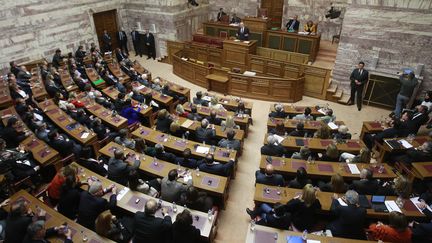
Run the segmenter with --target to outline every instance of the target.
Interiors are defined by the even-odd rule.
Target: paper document
[[[186,175],[183,177],[184,183],[186,183],[190,180],[192,180],[192,175],[189,173],[190,174]]]
[[[86,139],[89,135],[89,133],[88,132],[84,132],[81,136],[82,139]]]
[[[337,129],[338,129],[338,125],[337,125],[333,122],[329,122],[328,125],[332,130]]]
[[[398,206],[394,200],[388,200],[390,201],[385,201],[385,205],[387,208],[389,212],[396,211],[402,213],[401,209]]]
[[[180,126],[187,128],[189,128],[193,123],[193,121],[191,120],[187,120]]]
[[[309,240],[309,239],[305,242],[310,243],[319,243],[322,241],[316,240]]]
[[[124,187],[123,189],[118,192],[117,197],[117,201],[120,201],[126,194],[130,189],[128,187]]]
[[[143,85],[139,85],[141,86],[136,87],[136,89],[140,90],[146,87]]]
[[[211,102],[209,101],[211,101],[211,97],[209,96],[206,96],[202,97],[203,100]]]
[[[343,198],[339,198],[337,199],[340,205],[343,206],[349,206],[341,199]]]
[[[35,119],[39,120],[40,121],[44,120],[42,119],[44,118],[40,115],[36,113],[33,113]]]
[[[102,166],[107,170],[108,170],[108,166],[109,165],[105,164]]]
[[[325,113],[324,109],[321,108],[317,111],[324,115],[326,115],[326,111]]]
[[[351,173],[354,174],[360,174],[360,170],[358,168],[356,164],[348,164],[348,166],[350,170]]]
[[[272,135],[277,139],[277,143],[280,143],[278,144],[282,143],[282,142],[284,139],[285,138],[278,135],[274,134],[276,135]]]
[[[402,139],[398,141],[402,144],[403,147],[408,149],[413,147],[409,142],[404,139]]]
[[[417,203],[420,203],[419,199],[418,201],[419,197],[413,197],[415,198],[410,198],[410,199],[412,202],[421,213],[423,214],[422,210],[420,210],[420,209],[417,205]],[[427,204],[427,209],[430,211],[432,211],[431,207],[428,205]]]
[[[249,44],[251,42],[249,41],[243,41],[244,43]]]
[[[208,147],[198,146],[196,149],[196,151],[197,153],[206,154],[209,152],[210,148]]]
[[[243,75],[248,76],[254,76],[257,74],[255,72],[247,71],[246,70],[243,74]]]

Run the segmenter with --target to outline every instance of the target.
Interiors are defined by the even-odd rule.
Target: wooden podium
[[[253,40],[248,41],[232,40],[223,40],[223,62],[222,66],[230,68],[230,69],[235,68],[239,68],[243,71],[247,70],[248,64],[248,54],[256,54],[257,41]]]
[[[260,32],[264,32],[269,29],[270,29],[270,21],[268,18],[254,17],[245,17],[243,20],[244,23],[246,27],[250,29],[252,31]]]

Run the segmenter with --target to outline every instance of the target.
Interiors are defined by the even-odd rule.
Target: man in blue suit
[[[268,185],[273,186],[284,186],[285,184],[283,176],[279,174],[276,174],[275,175],[273,166],[271,164],[267,164],[265,169],[264,173],[259,170],[257,170],[255,174],[256,178],[256,183]]]

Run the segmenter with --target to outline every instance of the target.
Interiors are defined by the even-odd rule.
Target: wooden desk
[[[227,23],[217,22],[204,22],[203,25],[204,34],[208,36],[212,36],[217,37],[221,36],[221,32],[224,34],[226,34],[228,38],[231,37],[236,37],[237,29],[238,31],[239,26],[234,26]],[[264,46],[265,36],[265,32],[262,31],[255,28],[251,29],[250,30],[249,38],[250,40],[254,40],[257,42],[257,46]]]
[[[61,225],[67,223],[68,227],[72,232],[72,242],[83,242],[83,236],[88,238],[87,242],[95,243],[110,242],[114,242],[101,236],[70,219],[64,216],[55,210],[51,208],[41,201],[34,197],[24,190],[19,191],[10,197],[12,203],[13,202],[19,200],[26,201],[33,212],[37,212],[38,208],[43,209],[46,213],[46,217],[45,224],[46,228],[56,227]],[[63,242],[64,238],[63,236],[55,236],[48,239],[51,240],[49,241],[58,243]],[[4,208],[9,212],[10,207]]]
[[[46,116],[61,129],[72,138],[78,142],[83,145],[89,145],[97,141],[97,135],[93,132],[89,130],[84,126],[73,119],[66,113],[62,110],[50,99],[46,101],[41,102],[38,104],[41,109],[43,109]]]
[[[147,200],[153,199],[157,201],[159,200],[139,192],[129,190],[120,200],[117,200],[117,206],[133,214],[139,211],[144,211],[144,207]],[[214,237],[215,231],[214,227],[216,222],[217,214],[213,216],[211,220],[208,219],[207,213],[202,212],[189,209],[193,217],[193,225],[201,231],[201,236],[205,239],[210,240]],[[95,173],[75,163],[72,164],[76,165],[79,169],[79,175],[80,181],[87,181],[88,178],[93,177],[97,178],[102,184],[104,188],[105,188],[113,184],[117,187],[118,194],[125,187]],[[168,202],[162,201],[162,207],[168,207],[172,221],[174,223],[176,214],[172,210],[172,204]],[[162,218],[162,216],[159,209],[154,216]],[[182,212],[184,208],[180,206],[177,206],[177,212]],[[109,199],[110,193],[103,195],[108,201]],[[137,199],[141,200],[137,203],[135,203]]]
[[[285,230],[284,230],[258,225],[256,225],[254,231],[251,230],[249,224],[246,238],[245,243],[257,243],[262,242],[287,243],[287,236],[297,236],[301,237],[303,233]],[[361,240],[357,240],[345,238],[333,237],[321,236],[313,234],[307,234],[307,240],[315,240],[319,242],[326,243],[369,243],[372,241]]]
[[[174,137],[158,131],[142,126],[139,127],[139,128],[132,132],[133,136],[141,138],[152,144],[160,143],[168,150],[173,151],[178,154],[182,154],[185,148],[191,149],[192,155],[198,158],[205,158],[206,154],[196,153],[196,146],[201,146],[210,148],[210,146],[206,145],[196,142],[188,140],[184,140],[184,143],[181,138]],[[231,160],[236,160],[236,151],[224,149],[225,148],[216,147],[214,154],[214,159],[219,162],[226,163]]]
[[[432,162],[415,162],[411,163],[412,167],[415,170],[413,171],[418,173],[417,174],[421,177],[419,178],[423,180],[427,179],[431,179],[432,177]]]
[[[303,114],[307,106],[301,106],[287,105],[283,105],[284,112],[291,116],[294,116],[299,114]],[[311,114],[313,117],[324,116],[324,114],[323,114],[316,109],[316,107],[311,107],[313,106],[309,107],[311,110]],[[270,108],[270,112],[276,111],[273,104]]]
[[[376,147],[379,153],[379,156],[378,161],[380,162],[384,162],[389,154],[394,153],[402,153],[408,149],[403,146],[400,143],[400,147],[396,148],[391,148],[386,141],[398,141],[403,139],[407,141],[409,143],[415,148],[421,146],[424,142],[429,141],[432,139],[428,136],[416,136],[411,142],[406,139],[408,138],[392,138],[384,139],[384,141],[382,145]]]
[[[163,82],[161,83],[167,84],[170,90],[180,96],[186,97],[187,101],[190,101],[190,89],[182,86],[173,82],[167,80],[163,78],[157,77]]]
[[[309,55],[309,61],[314,61],[316,57],[319,50],[320,44],[321,34],[311,35],[306,35],[284,31],[277,30],[277,31],[268,30],[266,36],[265,47],[293,52],[296,52]]]
[[[146,94],[151,93],[152,95],[152,97],[156,102],[164,107],[168,108],[167,109],[170,113],[174,111],[174,107],[173,106],[174,102],[174,98],[170,96],[163,94],[143,85],[136,81],[131,83],[134,88],[138,89],[141,94]]]
[[[362,125],[362,127],[360,137],[361,140],[365,140],[364,139],[365,134],[378,133],[383,131],[384,129],[384,127],[382,123],[381,122],[371,121],[364,121]]]
[[[242,70],[248,70],[249,54],[256,54],[256,41],[254,40],[249,41],[231,40],[223,40],[223,57],[222,62],[223,60],[222,66],[230,68],[239,68]]]
[[[32,68],[31,71],[32,76],[30,79],[31,89],[33,96],[36,99],[34,100],[40,101],[48,97],[48,94],[45,88],[45,86],[42,80],[42,77],[39,68]]]
[[[138,153],[135,151],[118,144],[114,142],[111,142],[98,151],[102,154],[109,157],[113,157],[115,149],[123,150],[124,154],[137,155],[140,159],[141,163],[139,169],[143,172],[150,176],[155,177],[162,178],[168,176],[169,171],[180,168],[181,171],[190,171],[193,179],[193,186],[209,193],[210,194],[222,199],[222,202],[224,205],[228,196],[228,188],[229,178],[211,174],[204,172],[200,172],[198,177],[196,174],[196,172],[192,171],[188,168],[182,167],[163,160],[157,159],[157,165],[154,164],[154,158],[147,155]],[[217,182],[216,186],[208,185],[208,179]],[[178,181],[185,183],[181,177]]]
[[[85,68],[86,74],[93,86],[98,89],[103,89],[106,85],[105,81],[104,81],[96,71],[94,68]]]
[[[205,95],[209,97],[207,98],[215,97],[218,99],[218,103],[223,105],[225,109],[232,111],[236,111],[237,108],[239,103],[242,102],[244,103],[245,107],[245,108],[249,113],[252,117],[252,112],[253,104],[254,103],[243,100],[239,97],[240,98],[236,98],[232,96],[226,97],[228,96],[223,96],[213,93],[209,93]]]
[[[254,201],[260,203],[269,203],[273,204],[279,202],[285,204],[294,197],[298,195],[301,195],[302,191],[301,189],[296,189],[284,187],[279,187],[271,186],[260,184],[256,184],[255,192],[254,197]],[[317,192],[317,198],[320,202],[322,206],[321,213],[326,213],[327,215],[330,211],[332,200],[332,195],[335,193],[329,192],[323,192],[319,191],[321,192]],[[410,219],[417,218],[425,218],[425,215],[420,212],[410,200],[406,200],[404,207],[400,210]],[[372,209],[367,209],[367,218],[373,218],[388,219],[388,213],[382,212],[376,212]],[[385,200],[396,200],[396,196],[387,196]],[[266,193],[265,190],[266,188],[270,189],[270,193]],[[370,195],[366,195],[369,201],[371,197]],[[276,194],[279,189],[280,195]]]
[[[136,72],[141,75],[143,74],[147,74],[147,76],[148,80],[152,80],[151,73],[151,72],[142,66],[138,61],[134,61],[133,63],[133,67]]]
[[[8,82],[1,77],[0,78],[0,108],[5,108],[11,106],[13,103],[10,93]]]
[[[357,139],[346,140],[346,143],[336,143],[335,140],[331,139],[307,138],[302,138],[290,136],[287,136],[281,143],[284,147],[291,151],[299,151],[302,146],[308,146],[311,151],[318,152],[325,152],[328,145],[334,143],[337,147],[340,152],[346,152],[355,154],[359,154],[361,148],[366,147],[363,142]],[[264,144],[267,144],[267,140],[268,134],[266,134],[264,138]]]
[[[34,134],[32,134],[20,143],[26,148],[26,149],[32,153],[33,157],[40,165],[45,166],[51,164],[59,159],[59,153],[55,150],[49,146],[42,140],[38,139]],[[0,111],[0,116],[4,125],[6,126],[8,119],[12,116],[16,117],[20,122],[24,129],[28,131],[31,131],[21,119],[17,113],[14,107],[10,107]]]
[[[320,128],[321,124],[321,121],[312,121],[308,120],[302,121],[292,119],[274,118],[269,117],[267,123],[267,129],[269,130],[275,128],[276,126],[279,122],[283,122],[286,131],[292,131],[296,129],[297,124],[301,122],[302,123],[304,124],[304,129],[308,131],[316,131]],[[339,126],[341,125],[345,125],[346,124],[342,121],[335,121],[335,124]],[[333,129],[332,128],[332,132],[337,132],[337,128]]]
[[[111,73],[117,78],[120,83],[124,84],[130,81],[130,77],[124,73],[121,69],[119,64],[117,63],[109,63],[107,66]]]
[[[250,30],[260,32],[264,32],[269,29],[270,29],[271,25],[271,23],[270,18],[254,17],[246,16],[243,20],[244,23],[246,27],[248,27]]]
[[[201,126],[201,122],[197,121],[195,121],[182,117],[178,117],[178,121],[183,129],[190,131],[194,133],[195,133],[196,129]],[[216,138],[220,139],[227,138],[227,131],[224,131],[221,126],[215,125]],[[244,140],[245,134],[243,130],[239,129],[234,129],[236,133],[234,137],[234,139],[238,140],[242,142]],[[187,125],[188,123],[192,123],[188,126]]]
[[[206,76],[209,86],[208,89],[209,90],[221,93],[225,95],[227,94],[228,89],[227,84],[229,80],[228,81],[228,77],[222,76],[215,74],[210,74]]]
[[[352,174],[349,169],[347,163],[334,162],[318,161],[314,161],[314,163],[309,163],[305,160],[277,157],[271,156],[272,161],[271,164],[272,164],[276,172],[284,175],[292,177],[296,175],[296,172],[299,167],[304,167],[307,171],[309,176],[313,178],[329,180],[332,175],[338,173],[346,180],[352,180],[359,179],[359,174]],[[382,164],[385,168],[383,173],[378,173],[378,165],[374,166],[370,164],[356,163],[357,166],[360,171],[365,168],[370,168],[373,172],[374,178],[384,180],[390,180],[396,177],[396,174],[392,171],[392,167],[387,164]],[[261,156],[260,164],[259,168],[263,171],[268,163],[267,159],[268,156],[262,155]]]
[[[128,125],[128,120],[120,115],[112,115],[112,110],[105,107],[97,103],[92,100],[90,101],[83,98],[84,93],[80,93],[77,97],[78,98],[80,102],[84,103],[85,105],[86,110],[92,114],[92,115],[97,117],[101,119],[105,124],[117,131],[121,129],[126,128]]]
[[[61,82],[63,86],[68,93],[70,92],[77,91],[78,89],[78,87],[73,80],[68,70],[66,69],[60,70],[59,68],[59,71]]]

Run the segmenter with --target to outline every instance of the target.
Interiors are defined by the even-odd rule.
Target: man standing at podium
[[[353,70],[350,77],[351,83],[351,94],[350,99],[348,103],[349,105],[353,105],[356,101],[359,112],[360,111],[362,107],[363,91],[364,86],[367,82],[369,77],[368,71],[364,69],[364,62],[360,61],[358,65],[358,68]]]
[[[240,25],[236,35],[239,40],[244,41],[248,41],[249,39],[249,29],[246,27],[245,27],[243,22],[240,22]]]
[[[220,8],[218,13],[217,16],[217,21],[221,22],[222,21],[222,17],[226,15],[226,14],[223,10],[223,8]]]

